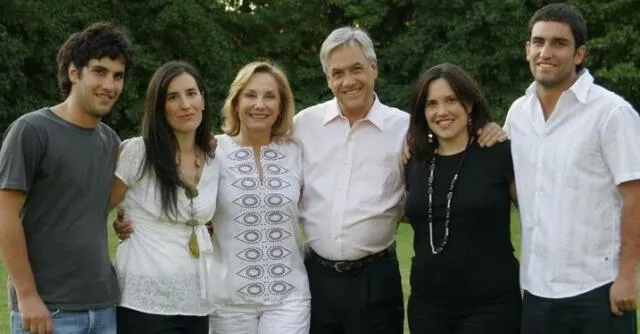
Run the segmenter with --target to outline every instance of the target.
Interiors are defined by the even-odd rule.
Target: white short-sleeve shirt
[[[593,77],[584,69],[574,84],[560,96],[552,115],[545,121],[534,83],[527,89],[526,95],[515,101],[508,112],[505,128],[511,140],[522,229],[521,256],[521,286],[532,294],[548,298],[563,298],[580,294],[615,280],[618,272],[621,237],[621,212],[622,200],[617,187],[620,183],[640,179],[640,118],[630,104],[617,95],[593,83]]]
[[[217,156],[205,162],[199,184],[197,185],[198,195],[193,201],[194,217],[200,225],[195,227],[188,226],[184,223],[191,218],[190,202],[182,188],[178,188],[177,197],[177,219],[169,219],[162,210],[160,190],[152,171],[144,174],[142,165],[145,157],[145,144],[140,136],[128,141],[120,154],[115,175],[129,187],[121,205],[125,211],[125,220],[130,220],[135,232],[118,246],[115,262],[115,266],[122,294],[121,306],[148,313],[167,315],[188,315],[203,316],[208,314],[213,310],[208,281],[209,272],[212,268],[212,244],[204,224],[210,221],[216,208],[216,200],[220,170],[220,160]],[[193,258],[188,249],[188,240],[192,233],[196,233],[200,250],[200,258]]]
[[[222,160],[222,166],[216,212],[214,218],[214,239],[221,249],[224,272],[221,283],[227,291],[227,303],[238,304],[272,305],[288,300],[310,299],[307,276],[303,261],[302,243],[298,220],[298,205],[302,180],[302,167],[299,147],[293,142],[274,142],[261,148],[260,158],[263,174],[261,181],[255,160],[253,148],[241,146],[227,135],[219,135],[218,140],[219,156]]]

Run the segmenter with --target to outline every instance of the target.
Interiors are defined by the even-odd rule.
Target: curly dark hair
[[[119,59],[123,61],[125,65],[125,77],[131,69],[133,65],[132,58],[132,46],[123,29],[106,22],[99,22],[91,25],[82,31],[74,33],[63,43],[58,52],[57,57],[58,82],[63,98],[65,98],[70,94],[72,85],[68,73],[69,66],[72,64],[79,70],[79,75],[82,75],[82,69],[93,59],[100,59],[104,57],[108,57],[113,60]]]

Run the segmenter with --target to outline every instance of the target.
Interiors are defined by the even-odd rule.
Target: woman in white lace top
[[[217,207],[214,219],[214,241],[221,249],[221,262],[211,281],[212,287],[222,287],[227,296],[218,295],[218,307],[211,317],[210,334],[306,334],[309,330],[310,295],[301,247],[297,208],[302,182],[301,150],[290,138],[293,123],[294,105],[292,93],[284,73],[269,63],[255,61],[242,68],[231,85],[224,107],[224,135],[218,136],[218,157],[222,162]]]
[[[142,135],[127,141],[120,153],[112,193],[112,203],[122,202],[126,218],[134,227],[136,232],[118,246],[115,265],[123,297],[117,311],[118,333],[166,333],[168,329],[173,333],[206,334],[208,330],[208,315],[213,309],[210,294],[209,276],[213,260],[213,246],[205,225],[214,215],[220,168],[220,162],[209,145],[211,118],[204,99],[205,89],[203,80],[195,68],[185,62],[169,62],[158,69],[150,81],[145,98]]]

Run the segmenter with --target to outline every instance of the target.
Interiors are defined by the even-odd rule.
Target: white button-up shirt
[[[409,123],[409,115],[401,110],[383,105],[377,98],[366,117],[349,125],[348,119],[341,114],[336,98],[308,108],[300,112],[295,119],[294,139],[303,149],[303,188],[300,209],[300,218],[311,248],[322,257],[333,260],[355,260],[383,250],[393,243],[404,194],[404,172],[401,159],[402,149]]]
[[[640,178],[640,118],[630,104],[617,95],[593,83],[593,77],[585,69],[574,84],[560,96],[552,115],[545,121],[534,83],[527,89],[526,95],[515,101],[508,112],[505,127],[511,141],[522,228],[521,270],[520,274],[522,287],[535,295],[548,298],[564,298],[580,294],[615,280],[618,273],[621,238],[621,215],[622,199],[617,188],[618,184]]]

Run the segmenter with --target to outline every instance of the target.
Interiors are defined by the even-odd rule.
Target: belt
[[[320,256],[312,249],[308,247],[309,256],[315,260],[322,265],[332,269],[337,272],[340,273],[362,268],[367,264],[393,255],[395,254],[395,243],[389,247],[377,253],[369,255],[357,260],[335,261],[326,259]]]

